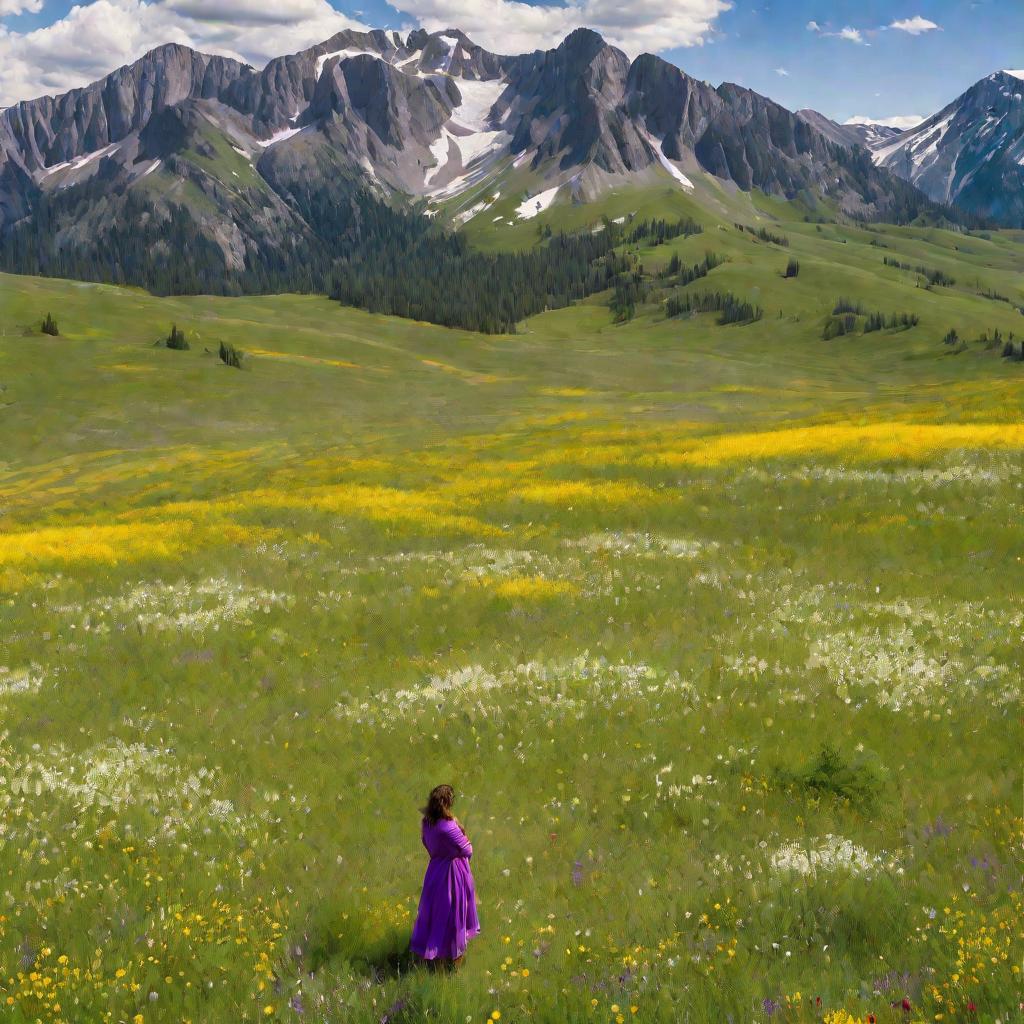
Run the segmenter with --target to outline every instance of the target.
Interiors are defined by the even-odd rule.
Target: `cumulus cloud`
[[[808,22],[806,27],[808,31],[819,33],[823,31],[822,27],[816,20],[812,20]]]
[[[937,30],[941,27],[934,22],[919,15],[910,18],[894,21],[887,27],[914,35],[919,35],[933,30]]]
[[[366,27],[339,13],[325,0],[277,0],[269,4],[262,0],[97,0],[73,7],[67,15],[47,27],[22,34],[0,27],[0,105],[82,86],[139,57],[159,44],[175,42],[261,66],[273,57],[298,50],[324,40],[342,29]]]
[[[904,131],[917,126],[926,119],[919,115],[898,115],[880,119],[868,117],[867,115],[855,115],[847,119],[844,123],[849,125],[856,124],[863,124],[883,126],[897,128]]]
[[[511,53],[550,48],[574,29],[583,26],[592,28],[631,56],[644,52],[659,52],[674,48],[702,45],[713,32],[716,18],[732,7],[731,0],[634,0],[626,4],[618,0],[575,0],[563,6],[552,3],[532,5],[512,0],[398,0],[397,7],[417,19],[429,32],[457,27],[482,46],[497,52]]]
[[[38,13],[42,8],[43,4],[43,0],[0,0],[0,18],[25,13]]]

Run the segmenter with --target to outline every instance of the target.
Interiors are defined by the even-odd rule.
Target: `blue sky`
[[[0,103],[90,80],[100,67],[109,70],[168,35],[204,48],[234,54],[256,63],[279,51],[286,52],[320,40],[333,25],[334,11],[362,25],[406,29],[422,23],[428,27],[463,27],[484,45],[505,51],[553,46],[574,21],[586,20],[629,51],[655,50],[696,77],[712,82],[733,81],[766,94],[790,108],[813,107],[840,121],[859,114],[874,118],[932,114],[978,79],[999,68],[1024,68],[1024,0],[665,0],[623,1],[617,12],[607,0],[574,0],[574,8],[559,0],[529,0],[529,9],[515,7],[507,0],[403,0],[400,10],[380,0],[81,0],[73,13],[71,0],[0,0],[0,99]],[[268,9],[275,11],[274,25],[258,24]],[[130,31],[119,28],[118,17],[133,18]],[[109,33],[109,55],[103,52],[103,32]]]

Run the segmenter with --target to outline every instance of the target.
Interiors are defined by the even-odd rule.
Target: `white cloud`
[[[844,123],[849,125],[858,124],[876,125],[897,128],[901,130],[907,130],[920,124],[926,119],[919,115],[898,115],[879,119],[870,117],[866,115],[855,115],[847,119]]]
[[[0,0],[0,18],[25,13],[38,13],[42,8],[43,4],[43,0]]]
[[[182,43],[203,51],[232,57],[260,66],[273,57],[321,42],[342,29],[365,27],[337,12],[326,0],[235,0],[96,0],[73,7],[66,16],[47,27],[26,33],[17,33],[0,26],[0,105],[82,86],[139,57],[152,48],[167,42]]]
[[[846,26],[838,32],[825,34],[858,44],[864,44],[864,40],[860,30],[849,26]]]
[[[865,41],[862,32],[858,29],[847,25],[838,31],[827,31],[825,26],[823,26],[815,20],[811,20],[806,24],[806,29],[820,36],[836,38],[852,42],[859,45],[870,45]]]
[[[931,31],[940,29],[940,25],[919,15],[908,19],[898,20],[892,22],[888,27],[891,29],[899,30],[914,35],[919,35]]]
[[[787,69],[783,67],[779,67],[775,69],[775,73],[781,77],[788,77],[789,73]]]
[[[712,32],[715,20],[732,6],[731,0],[635,0],[626,4],[618,0],[574,0],[565,6],[553,4],[532,5],[512,0],[398,0],[397,7],[417,19],[429,32],[457,27],[482,46],[500,53],[515,53],[548,48],[576,28],[584,26],[601,33],[607,41],[634,56],[642,52],[660,52],[677,47],[702,45]]]

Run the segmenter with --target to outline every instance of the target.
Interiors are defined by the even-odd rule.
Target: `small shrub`
[[[222,341],[219,346],[219,358],[227,366],[241,369],[242,363],[243,353],[232,344],[226,343]]]
[[[950,329],[943,338],[943,343],[947,345],[955,345],[960,341],[957,329]]]
[[[809,765],[795,771],[783,768],[776,769],[776,781],[783,789],[804,793],[814,798],[831,797],[845,802],[857,809],[871,814],[878,808],[884,787],[884,778],[877,767],[863,759],[852,762],[846,760],[836,746],[824,743]]]
[[[172,350],[185,351],[190,350],[190,345],[183,331],[177,328],[176,324],[172,324],[172,329],[165,342],[167,348]]]
[[[799,275],[800,265],[799,263],[795,258],[790,258],[787,265],[784,275],[786,279],[795,278]]]
[[[51,313],[48,313],[42,323],[41,328],[41,333],[54,337],[59,336],[59,330],[58,325]]]

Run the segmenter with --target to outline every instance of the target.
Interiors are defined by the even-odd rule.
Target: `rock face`
[[[1024,71],[1000,71],[984,78],[924,123],[890,140],[882,140],[871,145],[875,164],[913,183],[936,202],[953,203],[965,210],[1011,226],[1024,227]]]
[[[68,161],[118,142],[147,125],[150,119],[165,109],[190,99],[225,99],[237,81],[255,77],[252,69],[227,58],[207,56],[177,44],[159,47],[134,64],[119,69],[101,81],[55,98],[47,97],[14,105],[0,115],[14,146],[13,151],[4,146],[4,156],[19,157],[29,172]]]
[[[727,83],[716,90],[652,55],[631,61],[591,30],[576,30],[554,49],[513,56],[489,53],[454,29],[438,33],[343,32],[308,50],[275,59],[260,71],[225,58],[207,56],[178,45],[163,46],[87,88],[17,104],[0,113],[0,238],[48,224],[46,244],[100,245],[112,221],[130,208],[151,211],[150,223],[185,216],[223,256],[225,266],[247,265],[256,253],[278,263],[321,230],[312,211],[337,210],[351,190],[366,189],[392,204],[424,199],[432,203],[509,187],[532,194],[566,184],[585,198],[622,182],[664,180],[694,192],[694,180],[793,197],[813,192],[863,217],[884,217],[913,206],[913,190],[858,156],[840,127],[791,113],[763,96]]]

